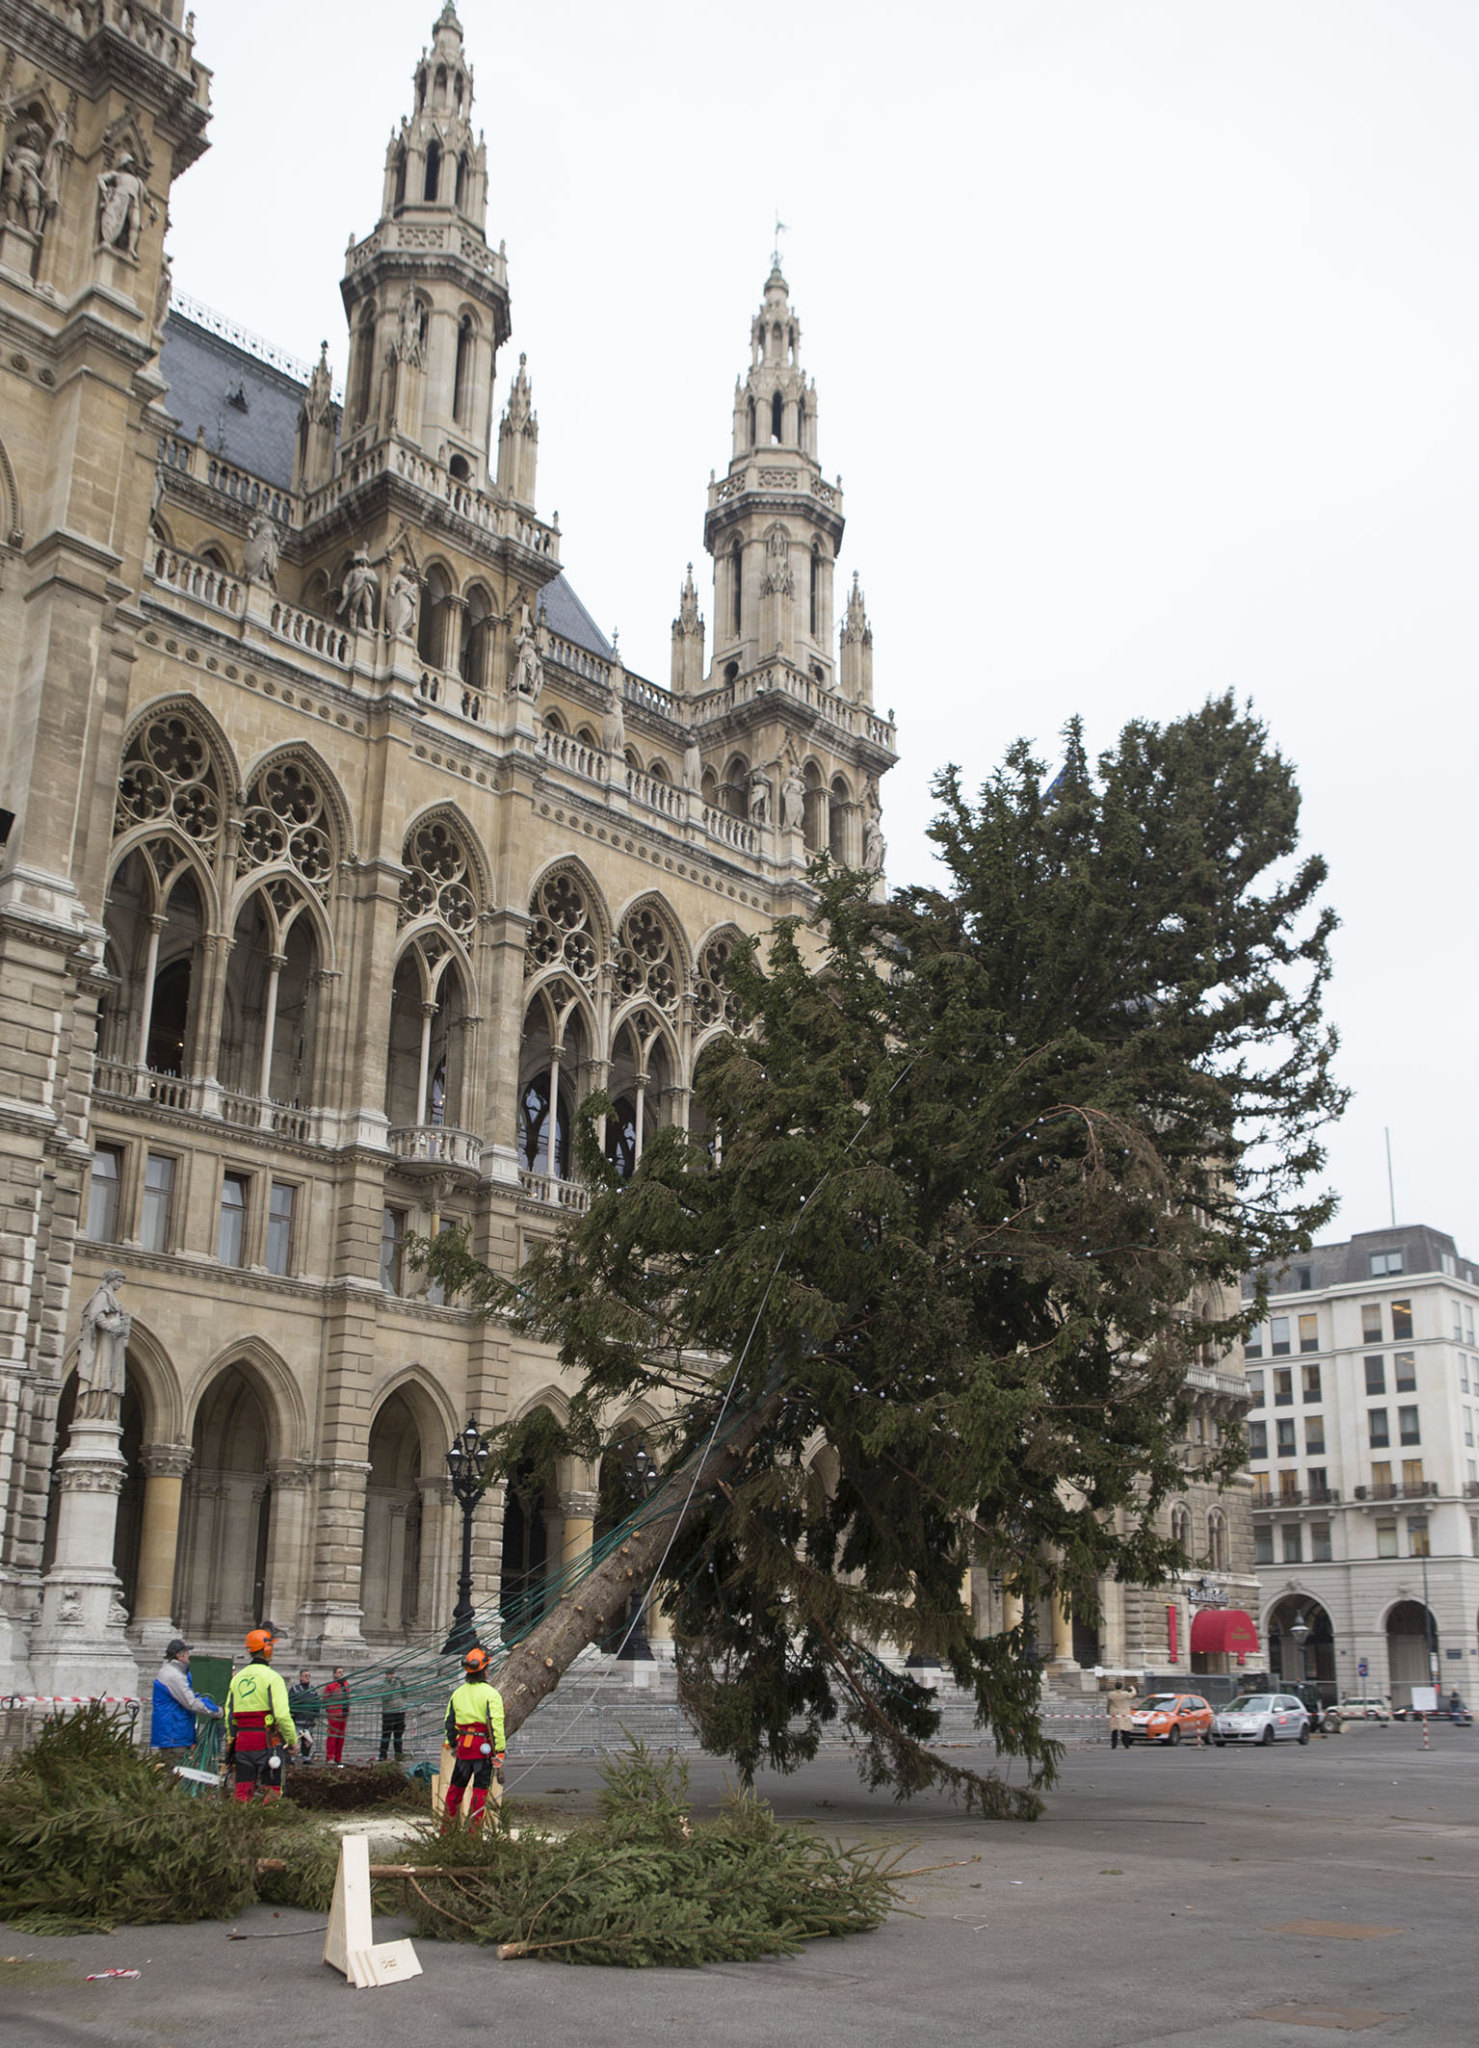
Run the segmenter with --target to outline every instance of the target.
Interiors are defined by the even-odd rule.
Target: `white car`
[[[1338,1711],[1342,1719],[1360,1719],[1386,1721],[1391,1720],[1391,1709],[1389,1701],[1382,1695],[1353,1695],[1340,1700]]]
[[[1245,1742],[1268,1746],[1280,1740],[1294,1740],[1303,1745],[1310,1740],[1310,1716],[1302,1702],[1293,1695],[1266,1694],[1240,1695],[1215,1713],[1211,1738],[1217,1747],[1232,1742]]]

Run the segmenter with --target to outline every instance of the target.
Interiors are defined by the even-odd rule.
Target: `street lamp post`
[[[472,1593],[472,1535],[474,1510],[484,1490],[488,1454],[476,1420],[471,1418],[446,1455],[453,1493],[463,1513],[461,1560],[457,1600],[450,1629],[441,1654],[465,1654],[476,1642]]]
[[[628,1496],[638,1505],[652,1494],[660,1480],[655,1461],[641,1444],[623,1464],[623,1476]],[[645,1593],[639,1592],[632,1596],[627,1629],[616,1654],[620,1660],[653,1661],[653,1653],[645,1629]]]
[[[1438,1663],[1433,1636],[1433,1619],[1429,1602],[1428,1575],[1428,1556],[1430,1545],[1430,1521],[1423,1522],[1424,1540],[1421,1562],[1422,1572],[1425,1639],[1428,1660],[1429,1682],[1435,1686],[1438,1681]]]
[[[1303,1649],[1312,1630],[1300,1610],[1289,1627],[1288,1633],[1294,1640],[1299,1661],[1299,1678],[1302,1683],[1307,1677],[1307,1668]]]

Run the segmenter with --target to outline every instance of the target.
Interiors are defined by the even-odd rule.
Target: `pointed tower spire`
[[[727,475],[711,485],[704,543],[715,559],[715,667],[737,675],[780,657],[828,689],[835,687],[832,647],[832,579],[844,525],[840,487],[826,482],[817,461],[817,391],[801,366],[801,328],[776,254],[750,332],[750,364],[735,388],[732,454]]]
[[[842,694],[850,700],[872,706],[872,659],[873,639],[856,570],[852,579],[841,637],[840,683]]]
[[[497,479],[499,490],[516,503],[530,508],[534,507],[538,435],[538,420],[532,406],[532,391],[527,372],[527,356],[521,353],[518,368],[500,425]]]
[[[496,352],[510,332],[506,260],[486,242],[487,169],[485,144],[472,125],[474,81],[457,15],[450,3],[443,8],[413,73],[411,110],[392,135],[386,156],[381,217],[371,237],[351,246],[341,290],[352,330],[342,446],[368,446],[392,434],[446,467],[461,481],[486,482],[491,428],[491,398]]]
[[[693,564],[689,562],[680,597],[680,611],[672,626],[672,652],[671,689],[675,696],[695,695],[703,686],[705,624],[699,610],[697,592],[693,576]]]

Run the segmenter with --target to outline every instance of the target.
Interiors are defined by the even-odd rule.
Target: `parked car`
[[[1386,1721],[1391,1719],[1391,1706],[1386,1696],[1365,1694],[1347,1696],[1341,1700],[1338,1710],[1342,1719],[1359,1719]]]
[[[1281,1740],[1295,1740],[1302,1745],[1309,1744],[1311,1716],[1301,1700],[1288,1693],[1241,1694],[1214,1716],[1212,1739],[1217,1746],[1243,1742],[1270,1746]]]
[[[1285,1686],[1286,1691],[1300,1700],[1310,1715],[1311,1732],[1326,1735],[1339,1733],[1342,1724],[1337,1706],[1322,1697],[1320,1686],[1313,1682],[1300,1682]]]
[[[1201,1739],[1211,1734],[1213,1711],[1206,1699],[1197,1694],[1159,1693],[1147,1697],[1131,1710],[1131,1728],[1124,1736],[1126,1748],[1135,1743],[1161,1743],[1174,1747],[1186,1737]]]

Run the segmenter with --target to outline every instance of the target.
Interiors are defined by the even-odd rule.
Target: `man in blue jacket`
[[[188,1669],[192,1646],[178,1637],[171,1640],[153,1687],[150,1750],[167,1763],[183,1762],[196,1742],[196,1717],[221,1720],[223,1711],[194,1692],[189,1683]]]

